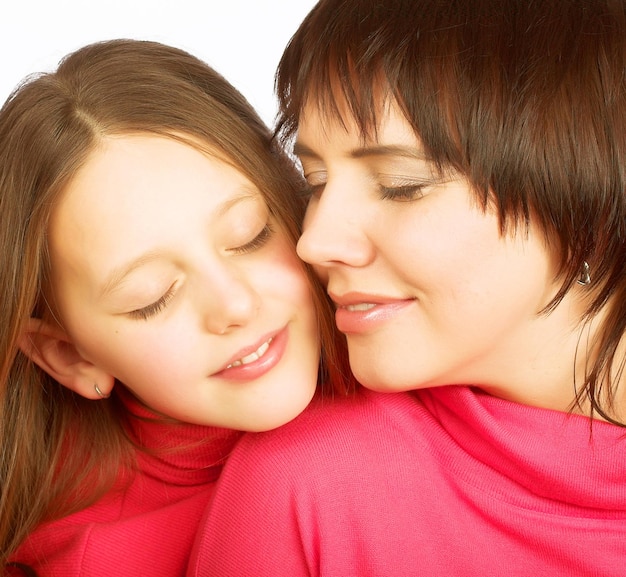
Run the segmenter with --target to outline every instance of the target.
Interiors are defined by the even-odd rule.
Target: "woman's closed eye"
[[[305,173],[305,185],[301,193],[302,197],[308,199],[319,196],[322,193],[327,181],[327,173],[324,171],[313,171],[315,172]]]
[[[323,184],[313,185],[307,183],[301,190],[300,196],[306,200],[319,196],[322,191],[324,186]]]
[[[411,175],[404,175],[393,173],[386,173],[380,172],[372,177],[378,189],[378,193],[381,200],[386,200],[402,202],[408,202],[418,200],[424,196],[426,189],[438,183],[439,179],[428,177],[429,178],[418,177]]]
[[[424,189],[429,185],[425,184],[406,184],[408,185],[394,186],[389,187],[381,185],[379,187],[380,198],[383,200],[402,201],[408,202],[420,199],[424,193]]]

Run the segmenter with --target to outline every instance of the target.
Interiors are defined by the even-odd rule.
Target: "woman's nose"
[[[319,198],[312,198],[307,209],[303,227],[303,232],[297,244],[297,252],[301,259],[317,267],[329,267],[339,265],[345,265],[353,267],[361,267],[367,265],[373,259],[373,247],[367,236],[368,220],[367,213],[351,195],[342,195],[340,190],[333,190],[328,186]]]

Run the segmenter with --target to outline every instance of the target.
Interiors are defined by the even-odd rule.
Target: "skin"
[[[477,385],[491,394],[531,405],[567,411],[574,399],[574,374],[581,378],[586,357],[580,339],[593,338],[593,326],[581,326],[584,288],[575,286],[551,314],[541,313],[559,289],[556,258],[546,246],[543,235],[532,225],[501,233],[496,212],[479,206],[466,181],[459,174],[438,175],[424,156],[420,142],[397,107],[392,103],[379,115],[380,123],[376,138],[364,141],[344,106],[342,122],[322,114],[312,103],[303,110],[295,149],[312,192],[298,250],[299,257],[315,266],[337,306],[337,327],[347,335],[351,366],[358,380],[368,388],[383,391],[400,391],[452,384]]]
[[[54,212],[49,231],[54,306],[60,327],[49,320],[39,331],[57,337],[57,347],[43,346],[42,362],[64,384],[94,399],[94,381],[106,394],[119,380],[152,409],[183,421],[244,430],[264,430],[280,425],[302,412],[315,391],[319,353],[315,313],[305,272],[281,228],[270,216],[262,196],[256,187],[230,164],[176,140],[148,135],[106,137],[66,190]]]

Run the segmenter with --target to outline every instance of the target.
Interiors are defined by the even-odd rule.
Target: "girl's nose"
[[[253,285],[243,276],[236,274],[232,271],[225,271],[217,278],[213,277],[208,285],[205,300],[208,304],[205,314],[205,327],[211,332],[217,334],[224,334],[235,328],[244,326],[257,315],[260,305],[260,298]]]

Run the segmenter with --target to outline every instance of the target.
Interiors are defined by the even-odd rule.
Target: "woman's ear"
[[[98,399],[108,397],[114,385],[115,378],[99,368],[84,358],[76,348],[71,339],[64,330],[57,325],[42,319],[30,318],[22,332],[18,343],[21,350],[27,357],[53,378],[61,384],[84,397],[91,399]]]

